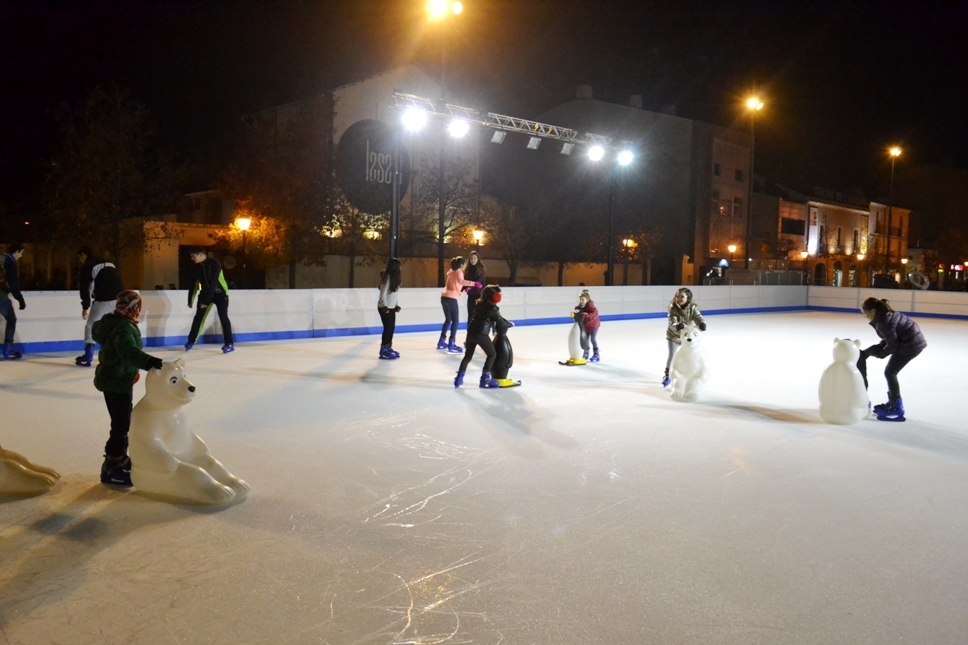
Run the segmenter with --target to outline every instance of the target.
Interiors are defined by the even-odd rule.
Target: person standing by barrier
[[[222,330],[224,343],[222,347],[222,353],[234,352],[234,341],[230,321],[228,317],[229,291],[220,263],[215,259],[207,256],[206,250],[202,247],[194,247],[190,252],[190,257],[196,264],[196,275],[188,296],[188,308],[192,307],[197,292],[198,302],[196,311],[185,348],[187,352],[191,350],[196,342],[212,305],[216,307]]]
[[[79,273],[79,289],[82,306],[82,318],[86,321],[84,333],[85,345],[84,354],[75,358],[75,365],[88,367],[92,365],[95,344],[92,333],[93,324],[115,309],[117,296],[125,287],[120,273],[112,263],[95,258],[89,246],[83,246],[78,251],[77,256],[78,262],[81,266]]]
[[[481,260],[477,251],[473,249],[468,256],[468,262],[464,276],[466,280],[474,282],[482,285],[486,283],[486,271],[485,266]],[[465,287],[467,295],[467,321],[468,325],[475,314],[476,302],[480,297],[482,292],[482,288],[476,287]]]
[[[395,315],[402,309],[397,303],[398,292],[401,280],[401,267],[400,260],[392,257],[388,262],[386,269],[381,277],[379,289],[378,310],[383,326],[383,330],[379,359],[390,360],[400,358],[399,352],[394,351],[392,347],[393,336],[395,328]]]
[[[22,353],[13,349],[17,318],[12,304],[9,299],[11,295],[18,301],[20,310],[24,310],[26,307],[24,298],[20,290],[17,267],[17,261],[23,256],[24,246],[20,243],[11,243],[8,247],[8,253],[3,256],[2,274],[0,277],[0,313],[6,320],[6,325],[2,350],[2,355],[5,360],[16,360],[22,358]]]

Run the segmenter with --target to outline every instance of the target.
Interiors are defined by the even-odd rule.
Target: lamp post
[[[616,169],[612,168],[610,172],[609,191],[609,224],[608,231],[607,286],[614,286],[614,213],[615,191],[617,176]],[[631,151],[626,149],[621,151],[617,156],[616,161],[620,167],[627,167],[634,159],[634,155]],[[601,159],[604,153],[603,149],[599,146],[595,146],[589,150],[589,156],[593,161]]]
[[[634,239],[628,238],[622,239],[622,244],[625,249],[624,265],[623,272],[623,285],[628,285],[628,270],[631,257],[637,244]]]
[[[765,104],[757,97],[751,97],[746,101],[746,106],[750,113],[751,143],[750,164],[747,212],[746,243],[744,251],[744,268],[749,270],[749,264],[751,253],[752,227],[752,200],[754,173],[755,151],[755,117]]]
[[[737,249],[737,245],[733,244],[729,244],[727,248],[730,254],[730,267],[732,267],[733,261],[733,256],[735,252]]]
[[[445,50],[446,38],[445,33],[447,22],[447,18],[461,14],[463,10],[462,2],[454,0],[430,0],[427,5],[428,19],[440,23],[440,91],[442,99],[445,93],[445,67],[446,59]],[[444,286],[444,258],[445,246],[444,237],[446,206],[444,196],[445,173],[444,168],[445,159],[443,137],[441,135],[439,150],[438,193],[438,286]]]
[[[475,246],[478,253],[481,245],[481,241],[485,233],[481,230],[474,230],[472,234],[475,241]]]
[[[400,202],[401,198],[400,191],[402,169],[400,161],[401,153],[401,133],[396,129],[393,141],[393,152],[392,201],[390,231],[390,258],[399,257],[398,246],[400,219]],[[411,149],[413,149],[413,133],[423,128],[427,121],[427,112],[416,108],[407,108],[401,116],[401,121],[405,129],[411,133]],[[415,160],[411,159],[411,167]],[[412,206],[412,192],[411,194],[411,208]]]
[[[889,205],[887,227],[885,258],[885,275],[889,274],[891,269],[891,261],[890,263],[891,250],[890,246],[891,240],[892,215],[894,196],[893,188],[894,182],[894,171],[896,158],[903,152],[899,146],[893,146],[888,150],[891,160],[890,186],[889,195]]]
[[[243,289],[247,288],[246,253],[246,233],[249,229],[251,225],[251,218],[245,217],[240,217],[236,219],[236,225],[238,229],[242,231],[242,287]]]

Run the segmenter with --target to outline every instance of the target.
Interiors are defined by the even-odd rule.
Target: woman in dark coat
[[[865,387],[868,385],[866,363],[868,357],[885,358],[890,357],[885,369],[885,375],[889,389],[887,403],[878,405],[873,408],[879,420],[904,420],[904,410],[897,376],[901,369],[922,352],[927,345],[918,325],[904,314],[894,311],[887,300],[870,297],[866,299],[861,306],[861,310],[881,340],[878,344],[868,347],[861,352],[857,367],[864,379]]]
[[[468,263],[465,268],[464,276],[466,280],[486,285],[486,270],[484,265],[479,256],[478,252],[475,250],[468,253]],[[483,288],[473,287],[467,287],[467,318],[468,324],[474,316],[477,301],[481,296]]]

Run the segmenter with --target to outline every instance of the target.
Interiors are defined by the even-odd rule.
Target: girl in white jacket
[[[400,354],[392,349],[392,343],[395,326],[395,316],[401,309],[397,302],[398,292],[401,280],[401,267],[400,260],[392,257],[388,262],[386,269],[382,274],[379,289],[378,309],[383,325],[383,331],[379,358],[389,360],[399,358]]]

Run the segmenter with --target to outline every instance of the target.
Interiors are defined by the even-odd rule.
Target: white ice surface
[[[73,355],[32,356],[0,364],[0,444],[63,473],[52,493],[24,500],[0,500],[0,644],[329,643],[760,644],[966,643],[968,634],[968,404],[965,389],[968,341],[964,322],[920,319],[930,347],[900,374],[908,422],[824,425],[817,412],[817,387],[835,336],[876,340],[859,314],[792,313],[711,317],[704,339],[713,371],[699,404],[674,403],[658,384],[665,359],[664,320],[605,322],[599,335],[603,363],[581,367],[559,366],[567,354],[568,325],[511,329],[519,388],[487,392],[476,387],[483,358],[476,356],[464,387],[455,392],[451,382],[460,357],[434,351],[436,334],[397,335],[398,361],[377,361],[379,336],[241,345],[230,356],[207,344],[188,354],[188,373],[199,389],[187,417],[218,459],[254,488],[242,504],[216,509],[171,505],[103,487],[96,481],[109,420],[91,371],[73,366]],[[871,360],[871,399],[884,400],[883,361]],[[154,352],[168,360],[184,354],[169,348]]]

